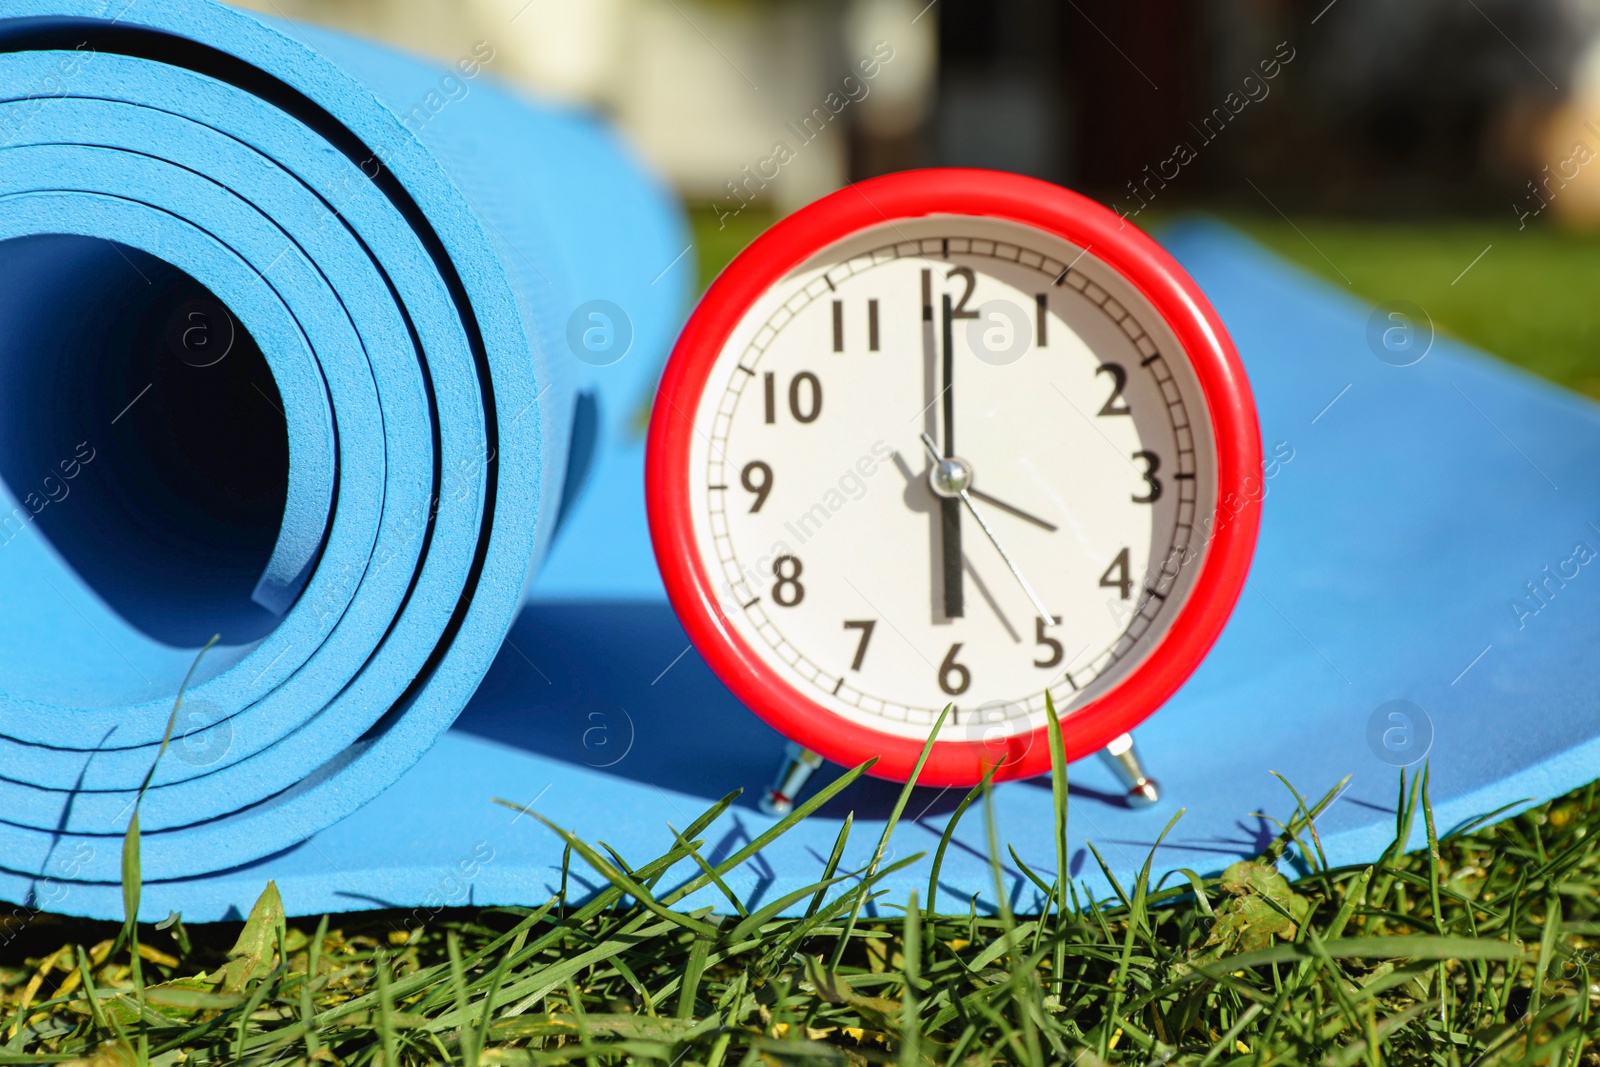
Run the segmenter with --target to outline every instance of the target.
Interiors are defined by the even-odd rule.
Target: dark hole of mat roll
[[[286,420],[272,374],[253,338],[214,295],[188,274],[137,249],[82,236],[44,235],[0,242],[0,271],[12,281],[0,304],[0,474],[15,501],[6,541],[30,524],[106,605],[149,637],[175,647],[197,646],[223,628],[231,641],[249,640],[269,632],[277,619],[249,599],[275,546],[286,501],[289,460]]]

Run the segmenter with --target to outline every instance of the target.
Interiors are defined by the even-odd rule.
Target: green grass
[[[1509,211],[1505,222],[1468,222],[1424,225],[1296,219],[1293,225],[1278,217],[1231,217],[1227,219],[1276,252],[1373,304],[1408,299],[1428,312],[1439,330],[1567,387],[1600,399],[1600,235],[1568,233],[1543,227],[1519,230]]]
[[[803,916],[777,919],[773,900],[754,913],[724,888],[730,874],[854,778],[858,768],[728,860],[710,865],[699,835],[734,799],[726,798],[683,829],[672,852],[640,864],[528,819],[528,832],[564,835],[569,865],[600,874],[612,887],[589,900],[558,895],[536,907],[366,913],[288,921],[270,884],[246,924],[102,924],[23,910],[0,922],[0,1064],[91,1058],[100,1063],[656,1063],[678,1065],[857,1063],[1269,1064],[1600,1067],[1600,849],[1600,786],[1593,785],[1489,827],[1437,840],[1424,775],[1400,776],[1395,841],[1370,867],[1328,868],[1306,805],[1261,860],[1153,886],[1146,875],[1099,901],[1039,872],[1027,872],[1052,906],[1042,915],[938,913],[881,899],[876,919],[865,910],[886,873],[887,831],[866,870],[837,870],[844,837],[822,882],[793,898]],[[1304,236],[1280,220],[1235,220],[1268,245],[1373,301],[1406,297],[1428,309],[1441,328],[1566,384],[1594,392],[1600,369],[1589,357],[1600,259],[1592,242],[1531,231],[1500,244],[1498,227],[1373,228],[1299,220]],[[704,281],[761,226],[714,235],[699,219]],[[986,821],[993,856],[1004,856],[979,787],[951,818]],[[1291,848],[1312,873],[1289,885],[1273,866]],[[692,890],[723,891],[719,908],[681,909]],[[1057,850],[1064,849],[1065,769],[1057,769]],[[139,876],[134,828],[126,892],[137,901]],[[1427,829],[1429,849],[1401,851],[1415,824]],[[1496,246],[1454,287],[1449,282],[1491,240]]]
[[[716,214],[709,210],[693,211],[690,218],[698,271],[699,290],[703,291],[722,268],[740,251],[775,221],[776,215],[751,208],[726,219],[719,225]]]
[[[1031,872],[1054,905],[1045,915],[936,914],[882,904],[891,919],[867,918],[862,909],[891,867],[876,861],[861,871],[842,871],[793,897],[804,917],[775,919],[776,900],[752,914],[731,894],[720,908],[675,909],[691,890],[714,886],[856,776],[853,771],[740,852],[713,867],[699,855],[701,831],[733,800],[727,797],[686,828],[673,851],[641,865],[570,839],[569,861],[599,873],[612,887],[587,901],[556,896],[537,907],[443,912],[422,923],[415,911],[288,921],[270,884],[246,924],[140,930],[136,953],[115,926],[41,917],[8,934],[13,961],[0,973],[8,1019],[0,1062],[95,1056],[105,1062],[253,1063],[806,1063],[1055,1063],[1594,1064],[1600,982],[1600,858],[1591,829],[1600,817],[1596,785],[1502,823],[1413,854],[1392,846],[1370,867],[1327,869],[1304,807],[1261,862],[1235,864],[1220,877],[1153,886],[1144,874],[1103,902]],[[1397,843],[1417,820],[1433,835],[1424,774],[1400,782]],[[1314,870],[1291,887],[1271,862],[1292,847]],[[981,786],[958,818],[987,819]]]

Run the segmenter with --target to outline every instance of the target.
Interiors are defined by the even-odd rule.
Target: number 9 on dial
[[[819,756],[849,766],[875,757],[874,775],[905,780],[944,714],[919,781],[932,785],[972,785],[998,763],[998,779],[1048,772],[1047,693],[1060,716],[1068,759],[1106,749],[1136,794],[1154,797],[1125,735],[1181,686],[1215,641],[1238,598],[1254,550],[1262,492],[1259,432],[1247,379],[1220,321],[1194,283],[1155,242],[1112,212],[1060,187],[1016,175],[974,170],[923,170],[873,179],[828,196],[775,225],[726,267],[692,314],[667,365],[652,415],[647,458],[647,497],[653,541],[667,591],[691,639],[724,684],[795,746],[768,804],[782,810]]]

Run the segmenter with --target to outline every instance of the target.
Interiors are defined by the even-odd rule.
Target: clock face
[[[920,746],[949,705],[937,742],[971,753],[972,779],[986,762],[1020,762],[1045,736],[1047,692],[1068,731],[1077,712],[1101,702],[1161,653],[1211,554],[1221,479],[1215,427],[1199,375],[1171,325],[1138,288],[1097,254],[1093,245],[1009,219],[950,213],[877,220],[825,244],[742,300],[714,348],[702,349],[694,393],[663,396],[655,416],[678,423],[683,464],[670,488],[700,595],[698,605],[733,652],[741,693],[759,712],[766,697],[806,720],[806,743],[827,753],[830,733]]]

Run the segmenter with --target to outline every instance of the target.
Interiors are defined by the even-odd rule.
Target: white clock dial
[[[1144,297],[1088,250],[1027,226],[989,218],[937,215],[875,226],[824,250],[757,298],[718,355],[693,418],[688,490],[696,543],[731,626],[793,689],[835,714],[880,732],[922,740],[945,705],[955,705],[940,739],[985,742],[1041,728],[1047,690],[1063,716],[1126,676],[1157,647],[1201,568],[1216,497],[1214,436],[1198,381],[1174,335]]]

